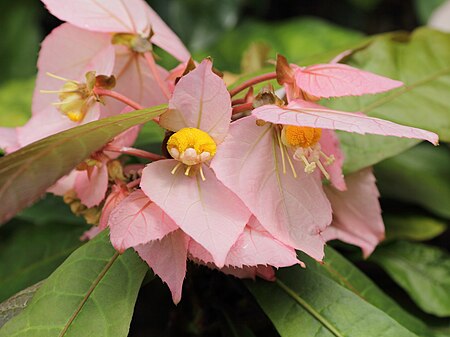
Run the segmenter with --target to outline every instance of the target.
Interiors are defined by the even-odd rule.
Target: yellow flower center
[[[189,166],[200,164],[213,158],[216,152],[217,146],[215,142],[208,133],[196,128],[184,128],[181,129],[170,137],[167,143],[167,148],[172,157]]]
[[[280,148],[282,143],[283,145],[294,149],[293,159],[303,162],[304,166],[304,172],[309,174],[314,172],[317,167],[318,167],[326,179],[330,179],[330,176],[324,167],[330,165],[336,160],[333,155],[327,156],[321,149],[319,141],[322,134],[322,129],[317,128],[286,125],[282,127],[281,135],[279,137]],[[285,172],[285,166],[283,160],[283,172]]]
[[[283,127],[282,135],[282,139],[285,144],[292,147],[296,148],[300,147],[304,148],[308,148],[313,146],[317,144],[321,138],[322,130],[318,128],[304,127],[288,125]]]

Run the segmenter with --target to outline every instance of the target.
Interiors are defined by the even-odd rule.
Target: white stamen
[[[179,151],[174,147],[170,149],[169,152],[174,159],[179,159],[180,155]]]
[[[316,163],[314,162],[312,162],[310,163],[305,156],[306,155],[301,155],[301,157],[300,157],[304,163],[305,167],[304,172],[309,174],[314,172],[314,171],[316,167]]]
[[[188,176],[190,172],[191,168],[191,166],[187,166],[186,170],[185,171],[185,175]]]
[[[320,161],[316,161],[317,165],[327,180],[330,180],[330,176]]]
[[[182,164],[180,161],[174,168],[171,172],[171,174],[173,174],[174,175],[178,169]]]
[[[294,178],[297,178],[297,174],[294,166],[293,163],[290,158],[289,154],[288,154],[286,149],[286,154],[287,154],[286,157],[291,168]]]
[[[327,156],[324,152],[320,151],[320,155],[322,155],[325,159],[325,165],[328,165],[326,166],[333,164],[335,160],[335,156],[333,154],[329,156]]]
[[[203,168],[202,170],[202,166],[200,166],[200,169],[199,169],[202,180],[203,181],[207,180],[206,179],[204,175]]]
[[[281,135],[277,132],[279,131],[275,131],[281,153],[281,157],[283,170],[283,174],[286,174],[286,169],[285,158],[284,147],[281,140]]]
[[[206,152],[202,152],[199,157],[200,157],[200,161],[203,162],[208,160],[212,157],[211,156],[210,152],[204,151]]]
[[[78,91],[74,90],[66,90],[68,91],[62,90],[40,90],[40,93],[49,94],[66,93],[75,93]]]
[[[46,72],[46,75],[53,78],[64,81],[65,82],[69,82],[80,83],[77,81],[75,81],[64,78],[56,75],[49,72]]]

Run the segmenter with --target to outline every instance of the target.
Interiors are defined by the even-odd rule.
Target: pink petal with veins
[[[337,239],[359,246],[363,251],[365,257],[369,256],[373,251],[378,243],[384,239],[384,226],[381,214],[381,210],[378,199],[379,193],[375,183],[375,178],[370,167],[354,173],[346,177],[347,187],[347,191],[341,192],[327,186],[325,190],[328,197],[331,202],[334,216],[332,226],[326,230],[323,234],[326,240]]]
[[[373,94],[387,91],[403,86],[402,82],[394,80],[352,67],[347,65],[334,63],[335,64],[321,64],[304,67],[299,67],[295,66],[295,71],[294,75],[297,86],[311,95],[324,98],[346,96],[356,95]]]
[[[163,160],[149,164],[143,171],[141,187],[145,194],[168,214],[183,231],[190,236],[210,252],[219,268],[224,265],[227,254],[242,232],[250,216],[250,212],[236,196],[221,183],[217,179],[211,169],[203,164],[203,169],[206,180],[202,181],[199,174],[194,177],[185,176],[182,167],[175,174],[171,174],[171,170],[179,163],[175,160]]]
[[[120,202],[128,196],[130,192],[128,190],[125,186],[113,185],[110,193],[106,199],[103,207],[101,216],[99,222],[99,228],[104,229],[108,226],[109,218],[112,211],[118,206]]]
[[[50,12],[59,19],[70,23],[81,28],[98,32],[115,32],[138,33],[149,33],[150,28],[150,24],[147,10],[149,6],[142,0],[80,0],[72,1],[50,0],[42,0]]]
[[[255,117],[249,116],[235,122],[231,125],[230,133],[211,162],[211,166],[219,179],[223,183],[240,197],[266,230],[274,237],[287,245],[305,252],[316,259],[321,260],[323,256],[323,248],[325,243],[320,234],[331,222],[331,207],[323,192],[320,180],[313,174],[306,174],[302,165],[296,161],[292,161],[298,176],[295,178],[286,160],[286,173],[283,173],[281,152],[275,137],[272,125],[257,126]],[[285,155],[292,156],[291,152]]]
[[[377,118],[369,117],[361,113],[353,113],[334,110],[329,109],[314,103],[301,100],[294,100],[285,107],[279,107],[275,105],[265,105],[253,110],[253,115],[259,119],[277,124],[303,126],[327,129],[332,129],[358,133],[363,134],[367,133],[388,136],[422,139],[426,140],[436,145],[438,142],[438,137],[435,133],[412,127],[405,126]]]
[[[181,230],[177,230],[165,236],[162,240],[153,241],[146,244],[135,247],[135,249],[140,256],[161,279],[167,284],[172,294],[173,303],[177,304],[181,300],[182,288],[183,283],[186,272],[187,246],[190,238],[184,234]]]
[[[255,217],[252,217],[249,222],[250,223],[230,250],[225,261],[225,266],[241,268],[245,266],[270,265],[276,267],[284,267],[294,265],[300,262],[296,258],[296,250],[287,246],[275,239],[266,231],[262,227],[258,222]],[[212,263],[213,261],[211,254],[195,241],[191,240],[189,246],[189,252],[193,257],[206,263]],[[251,223],[258,223],[259,230],[252,228]]]
[[[144,57],[140,54],[132,53],[126,48],[122,46],[116,46],[117,53],[115,66],[113,72],[115,75],[117,83],[114,90],[145,107],[149,107],[166,103],[169,101],[159,86]],[[125,107],[125,104],[109,97],[105,97],[106,105],[106,113],[104,117],[121,113]],[[164,85],[168,85],[163,81],[168,75],[168,71],[161,67],[157,66],[158,71]]]
[[[120,252],[124,252],[127,248],[147,243],[154,240],[159,240],[174,230],[178,229],[177,225],[154,203],[140,190],[136,190],[120,202],[115,209],[111,212],[108,222],[110,229],[111,244]]]
[[[169,102],[169,111],[160,116],[160,125],[172,131],[176,131],[187,127],[200,129],[208,133],[217,143],[221,143],[227,134],[231,120],[231,116],[232,110],[230,96],[223,80],[212,71],[212,63],[209,59],[205,59],[196,69],[180,79],[176,86],[172,97]]]
[[[96,71],[97,74],[110,75],[113,69],[115,57],[114,47],[110,43],[111,37],[106,34],[91,32],[78,28],[66,23],[54,29],[44,40],[39,54],[38,65],[38,72],[34,94],[32,108],[33,114],[43,113],[52,103],[59,102],[58,94],[41,93],[40,90],[60,90],[65,82],[51,77],[46,74],[48,72],[66,79],[85,82],[85,74],[89,71]]]
[[[149,18],[154,35],[152,36],[151,41],[153,43],[169,53],[181,62],[188,61],[191,55],[179,38],[166,24],[157,14],[154,10],[149,7],[147,7]]]

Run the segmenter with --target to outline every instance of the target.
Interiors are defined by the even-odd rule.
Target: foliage
[[[345,153],[345,174],[373,165],[381,197],[387,238],[366,261],[355,247],[334,241],[326,247],[324,261],[320,263],[298,251],[298,258],[307,265],[278,269],[276,282],[257,280],[244,282],[189,264],[182,302],[174,308],[165,289],[135,252],[130,249],[120,256],[109,243],[109,233],[105,230],[86,244],[79,239],[88,228],[59,197],[48,195],[33,205],[52,184],[117,135],[135,125],[143,125],[134,147],[160,154],[165,131],[150,120],[164,112],[165,106],[137,111],[87,124],[44,139],[0,159],[0,218],[3,223],[16,216],[0,229],[0,336],[97,336],[178,335],[283,336],[408,336],[441,337],[448,334],[447,319],[450,315],[450,256],[442,247],[448,243],[448,221],[450,217],[450,150],[450,104],[446,98],[450,85],[450,35],[427,28],[420,28],[411,33],[395,32],[366,37],[365,33],[340,26],[317,17],[290,17],[281,21],[263,21],[260,17],[274,6],[271,1],[247,1],[151,0],[151,5],[166,19],[194,54],[196,60],[212,55],[216,68],[224,72],[231,89],[256,75],[272,71],[267,65],[280,53],[301,66],[329,61],[340,52],[348,50],[349,54],[340,62],[405,82],[404,87],[385,94],[324,100],[320,103],[339,110],[364,112],[368,115],[434,131],[440,135],[441,146],[437,147],[411,140],[345,133],[338,134]],[[44,11],[36,2],[26,0],[0,6],[3,37],[0,43],[0,127],[20,127],[29,119],[38,44],[43,35],[38,26]],[[374,16],[388,2],[381,0],[346,0],[343,7]],[[424,24],[442,0],[425,1],[415,0],[416,19]],[[158,329],[138,332],[133,329],[139,316],[157,321]],[[162,66],[175,66],[177,62],[161,49],[155,48]],[[133,163],[147,163],[146,159],[132,159]],[[151,301],[144,298],[146,290],[151,292]]]
[[[80,336],[88,332],[96,336],[126,336],[138,291],[148,267],[131,250],[120,256],[110,245],[107,233],[103,233],[85,245],[70,256],[44,283],[36,293],[28,307],[18,316],[9,321],[0,331],[0,336],[35,336]]]

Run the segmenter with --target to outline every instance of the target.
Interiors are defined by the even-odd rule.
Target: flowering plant
[[[0,336],[40,335],[43,330],[45,336],[126,336],[140,285],[156,277],[168,286],[173,304],[195,301],[193,288],[206,286],[199,275],[231,275],[227,280],[251,279],[246,284],[281,335],[292,336],[276,315],[289,307],[306,311],[308,316],[294,315],[305,324],[302,336],[323,329],[337,336],[382,336],[412,335],[410,326],[402,322],[404,313],[394,317],[375,308],[377,299],[365,299],[351,276],[343,274],[361,273],[328,245],[335,240],[358,247],[366,259],[386,237],[372,161],[354,170],[346,170],[345,166],[350,149],[340,140],[352,134],[383,136],[390,140],[395,137],[438,144],[439,136],[435,132],[373,116],[357,110],[346,111],[330,107],[330,98],[349,97],[397,97],[415,88],[401,74],[395,79],[344,63],[357,49],[344,52],[327,63],[301,66],[279,54],[266,71],[229,85],[228,76],[216,69],[212,57],[194,60],[179,38],[143,0],[80,0],[68,2],[41,0],[52,14],[65,22],[51,32],[43,42],[39,55],[31,118],[22,126],[0,129],[0,146],[6,155],[0,161],[2,176],[0,218],[4,223],[46,191],[65,203],[72,213],[84,219],[89,226],[79,235],[84,242],[42,285],[29,306],[0,330]],[[353,317],[347,322],[327,310],[333,306],[340,310],[349,307],[353,315],[375,316],[381,327],[375,327]],[[165,133],[158,139],[161,151],[148,149],[145,137],[147,128]],[[62,309],[41,325],[37,315],[44,305]],[[178,62],[171,70],[159,65],[162,51]],[[280,307],[274,310],[268,294],[273,290]],[[373,283],[358,274],[366,289]],[[384,258],[375,252],[374,261]],[[94,324],[101,316],[102,326]]]

